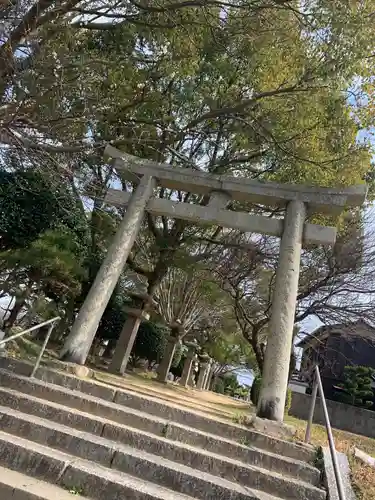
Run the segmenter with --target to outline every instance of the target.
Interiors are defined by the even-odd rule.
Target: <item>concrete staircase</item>
[[[26,376],[30,371],[30,364],[2,357],[0,365],[0,498],[6,500],[65,500],[77,498],[97,500],[123,500],[127,499],[148,500],[324,500],[327,494],[321,487],[320,473],[313,465],[315,452],[310,448],[264,435],[245,427],[214,419],[145,395],[80,378],[48,368],[40,368],[35,379]]]

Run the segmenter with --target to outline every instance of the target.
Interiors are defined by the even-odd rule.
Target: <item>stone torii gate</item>
[[[305,223],[306,214],[319,214],[338,215],[348,206],[359,206],[365,201],[366,186],[357,186],[340,189],[311,187],[261,182],[242,178],[215,175],[187,168],[181,169],[128,155],[111,146],[106,147],[105,156],[114,159],[114,165],[128,180],[138,183],[132,194],[111,189],[107,192],[104,202],[119,206],[127,206],[127,210],[95,280],[77,317],[66,345],[70,345],[78,355],[68,357],[72,361],[84,365],[89,349],[81,347],[90,337],[93,341],[100,320],[126,262],[141,225],[145,212],[158,216],[166,216],[186,220],[196,224],[210,224],[239,230],[281,237],[279,260],[272,305],[263,375],[263,380],[257,416],[278,421],[283,420],[297,294],[302,244],[334,245],[336,237],[336,228]],[[230,200],[259,204],[269,207],[285,207],[285,219],[275,219],[226,209]],[[208,206],[204,206],[153,197],[153,191],[157,186],[209,196]],[[134,331],[127,337],[130,343],[135,341]],[[128,354],[131,350],[132,344],[122,347]]]

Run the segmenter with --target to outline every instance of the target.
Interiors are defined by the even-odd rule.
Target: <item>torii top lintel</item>
[[[362,205],[365,200],[367,192],[366,184],[341,188],[331,188],[255,181],[250,179],[227,176],[220,176],[187,168],[176,168],[149,160],[141,159],[123,152],[109,145],[105,149],[105,157],[115,159],[115,168],[129,174],[129,180],[134,180],[134,176],[140,177],[144,175],[154,176],[158,181],[159,185],[166,188],[192,192],[199,194],[208,194],[214,191],[224,191],[230,194],[233,199],[242,202],[248,202],[270,206],[282,206],[293,200],[302,201],[308,205],[310,213],[320,213],[336,215],[341,213],[345,207]]]

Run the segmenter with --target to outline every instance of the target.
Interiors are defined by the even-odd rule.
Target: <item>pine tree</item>
[[[346,366],[344,372],[344,382],[339,386],[345,391],[339,395],[342,402],[356,406],[366,408],[372,407],[373,403],[373,396],[372,383],[375,372],[373,368],[362,366]]]

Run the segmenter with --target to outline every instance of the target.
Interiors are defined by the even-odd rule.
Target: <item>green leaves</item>
[[[69,282],[75,272],[68,262],[70,254],[85,255],[88,278],[81,281],[82,299],[105,254],[119,216],[96,200],[89,229],[80,198],[92,181],[101,193],[108,185],[129,188],[125,181],[102,162],[102,146],[109,141],[133,155],[170,163],[178,168],[190,167],[218,174],[229,174],[262,180],[330,186],[351,185],[373,177],[370,142],[357,143],[358,132],[374,125],[375,96],[373,82],[375,60],[372,56],[375,38],[372,15],[375,1],[351,2],[321,0],[305,2],[302,10],[298,3],[240,0],[226,3],[208,2],[173,6],[171,2],[161,2],[160,9],[125,1],[120,9],[109,4],[105,12],[94,2],[85,3],[85,9],[94,9],[93,14],[83,13],[83,23],[76,23],[78,12],[54,11],[53,22],[39,24],[37,41],[34,32],[25,33],[25,43],[31,54],[31,64],[18,69],[0,104],[0,120],[4,133],[1,138],[15,152],[16,162],[4,159],[6,168],[17,172],[1,174],[0,199],[0,250],[28,249],[19,259],[26,263],[32,252],[39,252],[39,261],[59,276],[55,283]],[[210,259],[197,242],[209,240],[212,233],[164,218],[150,218],[134,251],[133,270],[145,270],[144,275],[152,278],[151,288],[155,288],[166,273],[168,266],[196,267],[201,254]],[[263,313],[271,291],[273,268],[260,272],[256,283],[258,295],[248,305],[256,321]],[[61,225],[73,232],[74,248],[62,249],[52,241],[50,231],[60,231]],[[195,195],[159,189],[157,196],[205,204],[207,200]],[[207,282],[199,290],[209,308],[221,300],[220,294]],[[12,46],[17,64],[27,58],[18,56],[17,45]],[[248,206],[248,210],[262,213],[264,208]],[[47,254],[51,260],[51,267],[45,263]],[[91,22],[98,14],[100,22]]]
[[[373,398],[374,396],[372,388],[372,384],[375,371],[373,368],[362,366],[346,366],[344,372],[344,381],[341,385],[344,392],[338,394],[341,400],[346,403],[356,406],[367,408],[371,408],[373,405]]]
[[[146,321],[141,323],[137,337],[132,352],[132,356],[139,358],[146,359],[151,363],[156,361],[159,362],[163,356],[166,347],[169,331],[165,326],[148,321]]]
[[[5,251],[0,253],[0,263],[2,272],[11,272],[15,277],[15,281],[29,283],[35,294],[42,293],[59,303],[79,294],[81,289],[81,283],[85,274],[81,261],[77,256],[77,243],[74,239],[74,234],[66,229],[47,231],[34,241],[28,247]]]
[[[62,225],[75,232],[75,236],[82,242],[87,235],[87,223],[86,218],[79,205],[72,195],[67,184],[60,180],[56,180],[33,170],[27,170],[13,173],[0,170],[0,212],[2,216],[0,222],[0,249],[23,248],[39,237],[43,233],[51,228],[55,228]]]
[[[218,363],[223,367],[243,367],[252,369],[256,367],[256,362],[253,350],[248,342],[244,339],[242,335],[235,331],[221,331],[203,346],[206,352]]]
[[[43,296],[59,305],[63,305],[80,295],[81,285],[86,279],[86,272],[84,268],[84,261],[87,252],[88,236],[88,222],[79,202],[74,197],[67,183],[31,170],[22,170],[14,173],[0,171],[0,211],[2,215],[0,223],[0,269],[3,282],[3,292],[14,293],[21,287],[28,287],[30,291],[29,296],[30,301]]]

